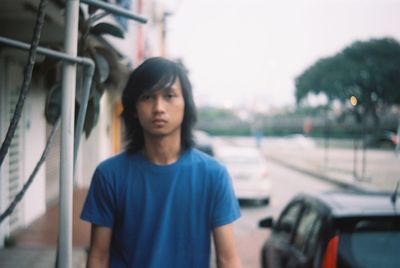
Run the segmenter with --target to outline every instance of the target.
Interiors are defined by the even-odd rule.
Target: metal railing
[[[65,27],[64,43],[65,53],[41,47],[36,48],[38,53],[64,61],[62,89],[61,137],[60,170],[60,189],[59,202],[60,206],[59,231],[58,255],[57,266],[68,268],[72,267],[72,217],[73,185],[74,167],[85,117],[91,84],[94,72],[94,63],[90,58],[77,57],[78,33],[79,7],[79,0],[66,0],[66,7]],[[82,99],[82,106],[79,112],[76,130],[74,132],[74,113],[76,81],[76,64],[82,64],[84,67],[84,87]],[[114,14],[123,16],[141,23],[146,23],[147,19],[136,15],[124,9],[114,5],[99,1],[91,0],[81,0],[82,3],[95,6]],[[29,50],[31,45],[4,37],[0,37],[0,43],[20,49]]]

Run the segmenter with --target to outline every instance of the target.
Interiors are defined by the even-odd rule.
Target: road
[[[272,194],[270,204],[261,206],[241,205],[242,217],[235,223],[234,228],[238,249],[244,268],[260,268],[259,255],[263,242],[267,238],[269,231],[265,229],[258,228],[258,224],[259,220],[269,215],[277,215],[280,211],[286,202],[298,192],[315,192],[333,189],[336,187],[335,185],[325,182],[279,165],[266,159],[268,167],[268,175],[272,184]],[[214,146],[222,146],[227,143],[231,143],[232,141],[219,138],[214,139]],[[240,144],[235,144],[239,146]]]

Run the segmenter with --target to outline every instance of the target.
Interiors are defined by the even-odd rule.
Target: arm
[[[228,224],[216,228],[213,230],[213,234],[215,246],[217,262],[218,263],[218,267],[223,268],[227,267],[232,268],[242,268],[241,262],[236,249],[233,232],[233,224]]]
[[[87,263],[87,268],[92,268],[109,267],[109,254],[112,231],[111,228],[99,226],[92,223],[91,230],[91,239],[89,253]]]

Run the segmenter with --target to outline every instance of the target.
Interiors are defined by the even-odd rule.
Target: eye
[[[170,99],[174,98],[175,96],[176,98],[176,94],[172,92],[168,92],[165,94],[165,98]]]
[[[140,96],[140,101],[146,101],[150,99],[151,97],[151,96],[147,94],[142,94],[144,95]]]

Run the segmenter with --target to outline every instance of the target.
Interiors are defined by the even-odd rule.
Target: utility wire
[[[35,63],[37,51],[44,22],[45,14],[45,8],[47,4],[48,0],[42,0],[39,4],[38,13],[36,21],[32,43],[30,48],[28,57],[28,61],[25,67],[25,71],[23,83],[13,116],[11,121],[5,138],[0,149],[0,167],[1,167],[10,146],[20,119],[22,113],[22,109],[27,95],[29,93],[32,74]]]
[[[2,223],[4,219],[10,215],[14,210],[17,205],[23,197],[26,191],[29,187],[33,181],[38,171],[45,160],[49,151],[51,145],[54,139],[54,134],[55,136],[56,131],[59,127],[60,123],[60,118],[59,118],[54,125],[52,129],[48,139],[44,150],[40,158],[31,174],[21,190],[20,191],[14,198],[12,202],[8,207],[0,216],[0,224]]]

